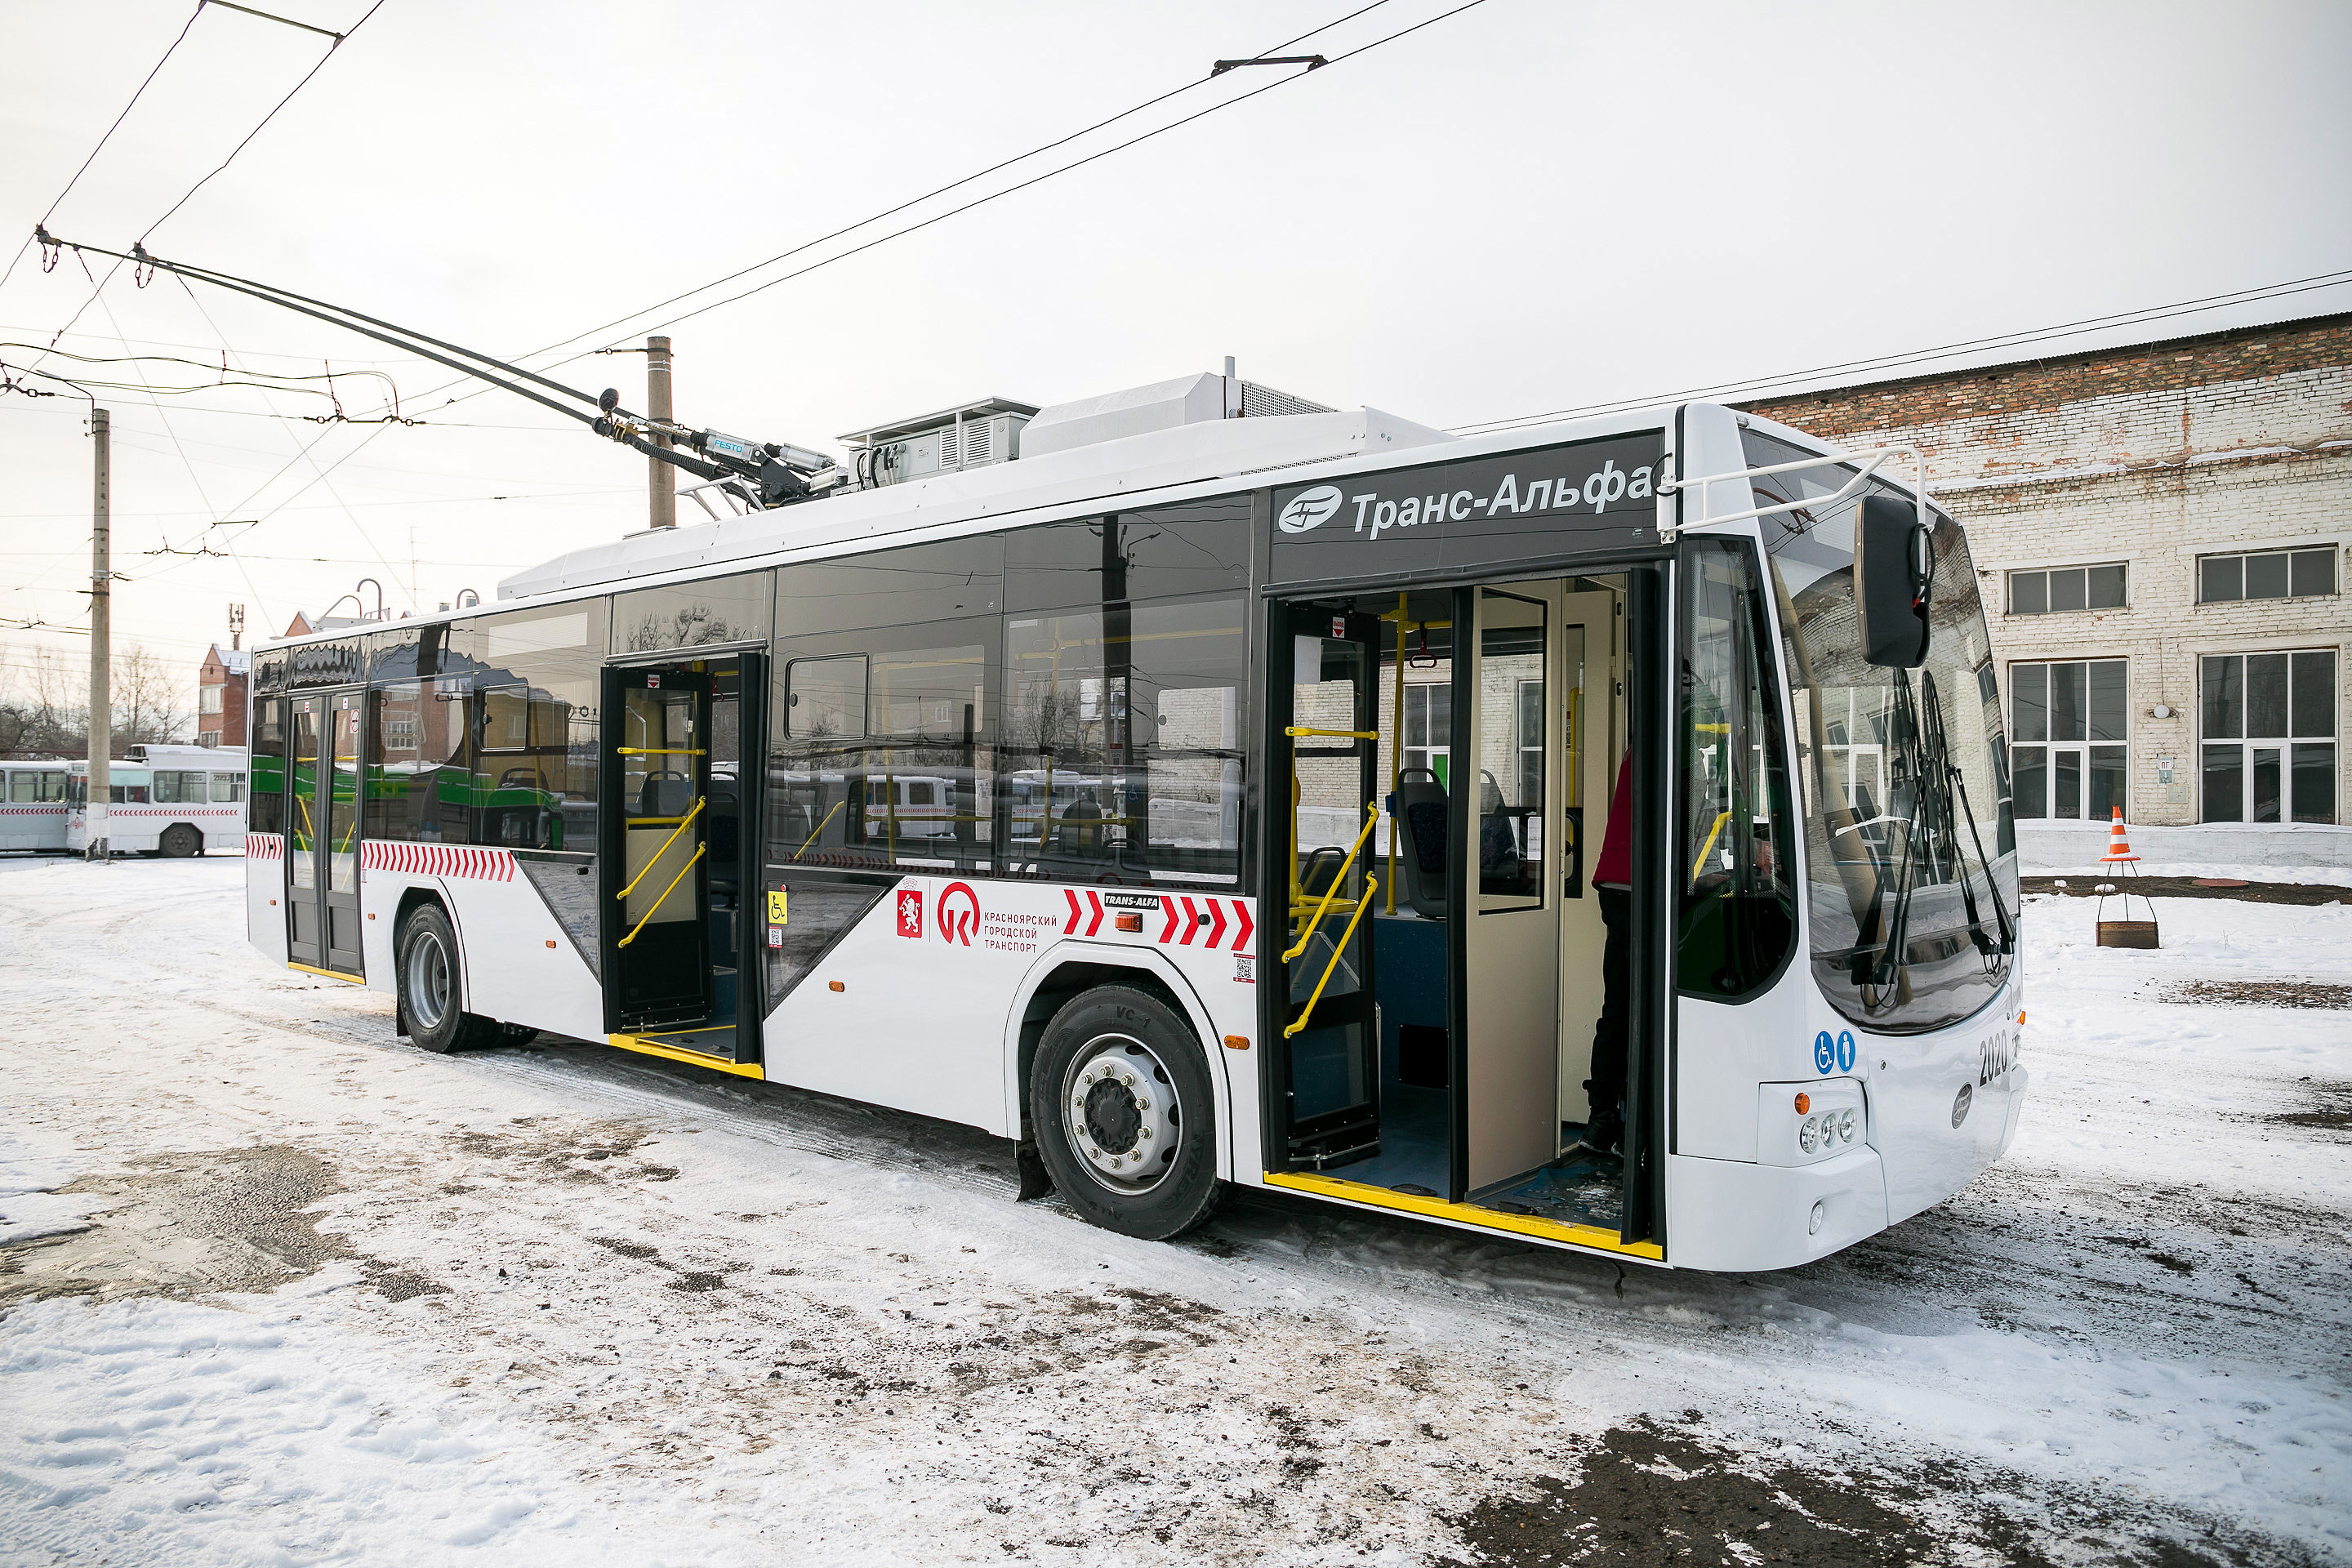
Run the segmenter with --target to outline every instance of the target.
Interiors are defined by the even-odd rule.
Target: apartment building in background
[[[1967,526],[2001,678],[2015,810],[2027,868],[2082,868],[2098,855],[2112,806],[2123,806],[2142,855],[2172,863],[2352,866],[2352,757],[2346,754],[2352,616],[2344,584],[2352,536],[2352,312],[2044,359],[1762,399],[1740,406],[1848,448],[1911,444],[1925,450],[1932,493]]]

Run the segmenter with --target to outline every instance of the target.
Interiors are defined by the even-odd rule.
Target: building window
[[[2009,573],[2009,613],[2021,615],[2123,608],[2126,605],[2127,569],[2124,563],[2016,572]]]
[[[2020,821],[2107,819],[2116,807],[2130,813],[2126,795],[2127,686],[2126,659],[2107,659],[2011,665],[2012,742],[2011,752],[2015,817]]]
[[[2199,602],[2205,603],[2328,596],[2336,594],[2336,547],[2331,546],[2200,557],[2199,563]]]
[[[224,711],[224,699],[225,688],[220,685],[205,685],[199,689],[199,714],[216,714]]]
[[[1451,685],[1444,682],[1408,683],[1404,689],[1404,746],[1402,768],[1407,771],[1418,769],[1431,772],[1441,788],[1448,783],[1451,729]]]
[[[2202,821],[2329,824],[2336,821],[2336,654],[2331,650],[2208,656],[2201,660],[2201,728]]]

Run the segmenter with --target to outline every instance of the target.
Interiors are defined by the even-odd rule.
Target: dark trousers
[[[1595,889],[1606,931],[1603,956],[1604,1002],[1596,1024],[1591,1060],[1591,1076],[1585,1082],[1594,1120],[1622,1110],[1626,1087],[1631,996],[1631,889],[1598,886]]]

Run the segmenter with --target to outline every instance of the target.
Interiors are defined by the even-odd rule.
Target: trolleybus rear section
[[[666,539],[595,549],[525,575],[520,596],[461,614],[267,647],[255,658],[248,909],[252,939],[272,960],[397,993],[402,1029],[437,1050],[543,1030],[976,1125],[1019,1144],[1025,1192],[1056,1184],[1087,1219],[1147,1237],[1198,1224],[1228,1183],[1652,1264],[1731,1270],[1788,1267],[1853,1243],[1958,1191],[2005,1149],[2021,1108],[2015,859],[1995,677],[1965,538],[1898,478],[1902,453],[1831,454],[1799,434],[1700,404],[1464,441],[1375,414],[1302,413],[1171,427],[734,520],[662,568]]]

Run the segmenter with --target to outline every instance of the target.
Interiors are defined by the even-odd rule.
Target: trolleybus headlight
[[[1818,1119],[1809,1117],[1802,1125],[1799,1136],[1801,1149],[1807,1153],[1814,1152],[1818,1143]]]
[[[1856,1114],[1853,1110],[1847,1110],[1841,1113],[1838,1119],[1838,1132],[1842,1141],[1851,1142],[1854,1141],[1856,1134],[1855,1131]]]

